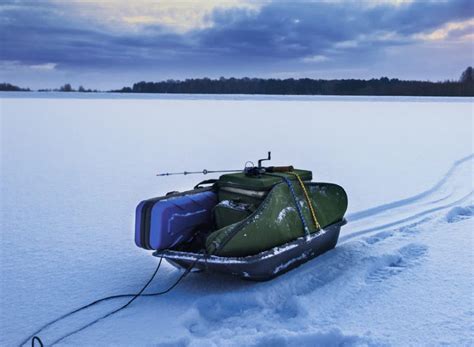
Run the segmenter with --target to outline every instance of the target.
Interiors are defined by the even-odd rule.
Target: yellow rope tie
[[[307,191],[303,181],[302,180],[298,174],[294,172],[287,172],[290,174],[294,175],[297,179],[303,191],[304,195],[309,207],[312,217],[315,227],[320,230],[322,229],[317,219],[314,208]]]

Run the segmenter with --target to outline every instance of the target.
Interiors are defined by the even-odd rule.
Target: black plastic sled
[[[154,252],[153,256],[162,257],[174,266],[185,269],[193,268],[193,270],[223,273],[235,275],[245,279],[257,281],[266,281],[278,276],[332,249],[336,246],[341,228],[347,222],[344,220],[330,225],[322,230],[309,236],[309,238],[301,237],[283,245],[264,251],[255,255],[240,257],[226,257],[166,249]]]

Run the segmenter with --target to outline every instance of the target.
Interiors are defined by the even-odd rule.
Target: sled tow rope
[[[120,307],[71,332],[54,341],[49,345],[53,345],[58,343],[70,336],[75,334],[118,312],[126,308],[139,297],[148,297],[166,294],[176,287],[192,270],[196,264],[198,260],[205,256],[205,252],[201,257],[199,257],[187,268],[185,270],[173,284],[163,291],[146,294],[142,294],[145,290],[154,279],[161,265],[164,256],[161,256],[158,264],[153,274],[149,280],[137,294],[125,294],[115,295],[99,299],[61,316],[45,324],[21,343],[20,346],[24,346],[31,338],[31,346],[35,347],[37,341],[41,347],[45,346],[38,334],[48,327],[59,321],[64,319],[78,312],[105,301],[119,298],[132,297],[127,303]]]

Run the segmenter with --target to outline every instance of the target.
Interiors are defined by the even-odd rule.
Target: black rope
[[[34,347],[36,341],[43,347],[43,343],[37,335],[47,328],[59,321],[64,319],[76,313],[86,309],[99,303],[119,298],[132,297],[126,304],[120,307],[77,329],[54,341],[51,345],[53,345],[65,339],[70,336],[79,332],[112,315],[126,308],[127,307],[140,296],[146,297],[162,295],[167,293],[177,286],[183,278],[184,278],[189,274],[196,264],[200,257],[196,258],[194,262],[183,273],[170,287],[163,291],[157,292],[156,293],[142,294],[144,291],[153,280],[157,273],[161,265],[164,256],[161,256],[158,264],[153,274],[149,280],[137,294],[123,294],[110,296],[100,299],[94,301],[77,309],[63,315],[47,323],[41,327],[35,332],[23,341],[20,345],[21,346],[25,344],[31,339],[31,345]]]
[[[40,347],[44,347],[44,345],[41,339],[37,336],[33,336],[32,340],[31,341],[31,346],[34,347],[35,347],[35,343],[36,341],[38,342]]]

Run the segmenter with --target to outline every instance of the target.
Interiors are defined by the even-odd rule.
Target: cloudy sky
[[[0,80],[32,88],[55,87],[66,82],[87,87],[104,89],[121,87],[142,80],[152,81],[198,77],[253,77],[368,78],[385,76],[406,79],[439,80],[456,79],[468,65],[474,65],[474,0],[433,1],[260,1],[230,0],[226,1],[120,0],[34,0],[26,1],[0,0]]]

